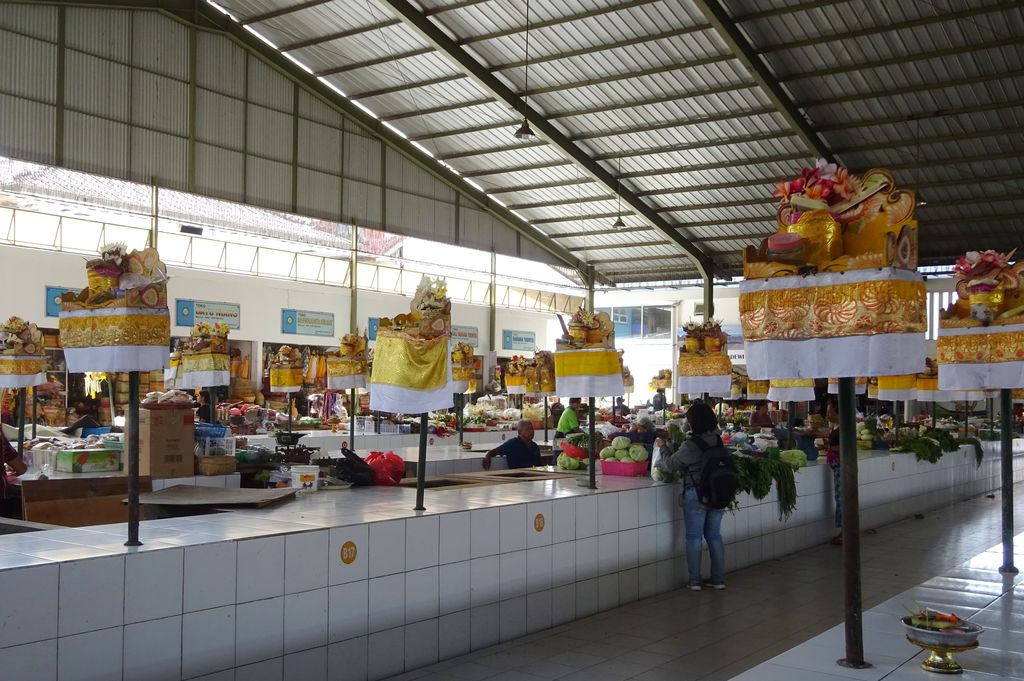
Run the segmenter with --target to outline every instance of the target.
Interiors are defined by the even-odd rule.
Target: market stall
[[[12,316],[0,325],[0,392],[7,390],[17,391],[17,421],[18,427],[17,450],[19,457],[24,453],[26,415],[26,403],[29,398],[29,389],[48,383],[45,372],[46,360],[43,344],[43,336],[36,324],[27,322],[19,317]],[[35,396],[33,391],[32,396],[33,408],[31,413],[34,432],[36,423]],[[0,474],[4,474],[1,465]]]

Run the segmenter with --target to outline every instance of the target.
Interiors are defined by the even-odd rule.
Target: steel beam
[[[559,216],[547,218],[542,218],[531,220],[530,224],[534,225],[555,224],[610,219],[617,217],[620,213],[616,212],[594,213],[581,215],[565,216]],[[625,230],[618,229],[608,230],[604,233],[617,233],[621,231],[658,231],[652,227],[636,227]],[[601,232],[585,232],[583,233],[566,233],[553,235],[549,235],[550,238],[558,238],[576,236],[580,236],[586,234],[597,234]]]
[[[525,210],[563,206],[615,201],[617,196],[613,194],[611,195],[589,196],[570,196],[560,199],[527,203],[513,204],[507,204],[508,210]]]
[[[676,153],[692,151],[702,149],[708,149],[760,141],[775,140],[796,135],[791,130],[773,130],[768,132],[752,134],[734,138],[723,138],[711,139],[699,142],[663,146],[659,147],[633,148],[612,153],[598,155],[593,158],[599,161],[626,158],[632,158],[657,154]]]
[[[497,99],[490,97],[485,97],[463,102],[440,105],[416,110],[398,111],[380,115],[380,120],[389,122],[411,118],[449,112],[456,109],[469,108],[497,103]]]
[[[372,31],[376,31],[401,24],[401,21],[397,19],[389,19],[371,25],[358,27],[335,32],[314,38],[306,39],[292,43],[279,46],[279,50],[283,52],[292,52],[321,44],[359,35]]]
[[[599,130],[580,134],[573,137],[573,141],[579,141],[590,140],[663,130],[710,123],[748,118],[761,115],[769,115],[777,113],[773,107],[752,107],[744,109],[739,109],[706,116],[660,121],[656,123],[643,124],[613,129]]]
[[[993,40],[956,46],[938,50],[882,59],[868,63],[861,63],[834,65],[826,69],[778,75],[778,81],[784,83],[799,80],[819,78],[828,78],[841,73],[860,72],[876,72],[885,67],[899,65],[993,49],[1016,46],[1024,44],[1024,36],[1015,36],[1001,40]]]
[[[374,59],[331,67],[315,73],[318,77],[333,75],[395,62],[420,56],[432,53],[433,49],[429,47],[425,47],[396,54],[392,54]]]
[[[409,90],[434,86],[458,80],[462,80],[466,78],[465,74],[459,73],[454,74],[448,74],[425,80],[412,82],[401,85],[392,86],[361,92],[347,94],[347,98],[352,101],[368,99],[376,97],[408,91]]]
[[[599,230],[594,230],[582,232],[568,232],[551,234],[547,235],[552,239],[586,237],[604,235],[655,231],[654,228],[646,227],[628,227],[624,228],[615,228]],[[559,219],[553,221],[561,222],[577,222],[586,218],[576,217],[568,217],[563,220]],[[548,223],[552,222],[552,220],[538,220],[531,224]],[[617,213],[610,213],[608,214],[599,214],[603,217],[615,217]]]
[[[488,193],[492,195],[512,193],[569,187],[580,185],[592,184],[595,180],[589,178],[571,178],[541,183],[518,185],[491,187],[487,188]]]
[[[633,242],[628,242],[604,245],[570,247],[566,249],[571,252],[579,252],[601,250],[611,250],[623,248],[653,247],[668,246],[674,242],[667,241]]]
[[[793,49],[828,44],[833,42],[853,40],[865,37],[931,25],[937,23],[956,22],[976,16],[1020,8],[1020,0],[1014,0],[994,5],[980,5],[960,10],[930,15],[925,15],[912,19],[822,35],[818,34],[811,37],[778,44],[758,45],[757,52],[763,55]]]
[[[297,12],[306,9],[326,4],[332,0],[306,0],[306,1],[251,16],[240,20],[240,23],[244,26],[255,24]]]
[[[782,155],[759,157],[752,157],[731,161],[668,167],[628,172],[620,175],[621,179],[627,179],[657,176],[671,174],[685,174],[710,170],[734,168],[742,166],[756,166],[774,162],[786,162],[800,160],[809,160],[811,153],[791,153]]]
[[[751,199],[736,201],[728,201],[700,204],[691,204],[659,207],[655,210],[660,213],[679,212],[688,212],[704,210],[758,205],[773,204],[777,203],[779,199],[769,196],[763,198]]]
[[[733,55],[715,55],[698,60],[687,61],[602,76],[580,81],[572,81],[567,83],[534,88],[530,89],[530,95],[555,93],[617,82],[700,67],[713,65],[734,60]]]
[[[503,101],[517,111],[521,111],[537,132],[559,148],[590,176],[618,195],[642,217],[667,235],[688,253],[703,274],[711,264],[706,254],[692,244],[640,198],[636,196],[583,150],[571,141],[540,112],[532,108],[500,80],[488,71],[486,67],[466,52],[441,29],[405,0],[381,0],[389,7],[424,39],[447,56],[488,93]]]
[[[807,149],[812,151],[819,157],[834,161],[832,153],[789,97],[782,89],[778,81],[761,58],[751,46],[718,0],[693,0],[708,22],[714,26],[720,37],[744,66],[769,100],[799,137]]]
[[[835,97],[797,102],[796,106],[801,109],[810,109],[818,107],[875,99],[898,97],[906,94],[932,91],[950,88],[958,88],[991,82],[1010,79],[1014,80],[1024,77],[1024,69],[1004,71],[958,79],[938,81],[930,81],[914,85],[901,85],[898,89],[889,88],[865,92],[855,92],[851,94]]]
[[[840,131],[868,127],[876,127],[880,125],[914,123],[915,121],[994,111],[1005,109],[1013,109],[1024,106],[1024,100],[1013,100],[1002,102],[991,102],[949,110],[939,110],[932,112],[925,112],[918,114],[901,114],[873,120],[864,119],[826,125],[820,125],[816,128],[821,132]]]

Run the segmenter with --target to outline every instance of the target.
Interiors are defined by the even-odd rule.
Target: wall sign
[[[743,344],[734,344],[730,343],[727,348],[727,352],[733,365],[746,365],[745,348]]]
[[[527,331],[503,330],[502,347],[505,350],[532,351],[536,348],[536,336],[535,332]]]
[[[368,335],[368,341],[375,341],[377,337],[378,332],[380,325],[380,318],[372,318],[372,317],[368,319],[367,331]]]
[[[474,348],[479,347],[479,331],[478,327],[472,326],[466,326],[452,325],[451,329],[452,333],[451,341],[454,343],[461,341]]]
[[[282,309],[281,320],[281,333],[287,334],[334,337],[334,313],[287,309]]]
[[[46,301],[45,306],[45,317],[59,317],[61,308],[61,298],[64,293],[71,292],[75,294],[79,293],[81,289],[61,287],[47,286],[45,288]]]
[[[176,299],[176,326],[183,327],[191,327],[200,322],[216,323],[223,322],[231,329],[240,329],[240,304],[196,300]]]

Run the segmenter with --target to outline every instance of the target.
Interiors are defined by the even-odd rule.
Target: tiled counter
[[[427,513],[412,513],[414,489],[370,488],[313,493],[275,508],[143,522],[141,550],[123,548],[125,526],[103,526],[0,538],[0,582],[5,588],[0,617],[0,653],[6,677],[22,680],[134,679],[298,680],[379,679],[676,588],[685,580],[682,525],[674,487],[640,479],[601,477],[596,493],[569,479],[427,492]],[[947,502],[951,494],[977,494],[998,486],[998,458],[989,458],[977,469],[972,452],[947,455],[937,465],[915,463],[912,455],[879,453],[860,461],[865,528]],[[832,534],[831,475],[826,465],[814,465],[797,473],[798,509],[789,520],[779,521],[774,494],[760,503],[741,497],[739,511],[727,514],[723,528],[729,569],[776,557],[826,540]]]

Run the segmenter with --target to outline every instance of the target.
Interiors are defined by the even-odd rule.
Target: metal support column
[[[426,457],[428,426],[428,413],[425,412],[420,415],[420,424],[416,491],[416,505],[413,510],[418,511],[425,511],[424,501]]]
[[[589,433],[588,451],[589,457],[588,467],[589,485],[589,489],[597,489],[596,480],[596,441],[595,437],[596,419],[596,398],[592,396],[589,399],[589,421],[588,425]]]
[[[489,332],[489,348],[492,353],[496,351],[496,307],[497,303],[496,294],[496,253],[492,251],[491,254],[489,294],[488,298],[489,304],[488,326]],[[484,376],[485,384],[490,382],[490,377]]]
[[[38,402],[36,390],[34,387],[32,390],[32,407],[31,411],[32,425],[32,432],[31,436],[34,440],[37,436],[37,419],[38,421],[37,408]]]
[[[464,441],[464,405],[465,397],[464,393],[456,393],[455,396],[456,420],[459,444],[461,448]]]
[[[358,226],[352,225],[352,233],[350,259],[350,333],[358,333],[358,294],[357,281],[358,259]],[[350,395],[349,431],[349,447],[354,453],[356,449],[355,440],[356,434],[356,418],[359,412],[359,402],[356,388],[352,388]]]
[[[793,433],[795,418],[795,402],[791,401],[787,403],[787,440],[789,449],[795,449],[795,440]]]
[[[142,543],[139,538],[140,507],[139,500],[140,493],[139,484],[139,371],[130,371],[128,378],[127,430],[130,439],[127,444],[128,462],[128,539],[124,545],[128,546],[140,546]]]
[[[26,408],[27,388],[19,388],[17,395],[17,403],[18,413],[17,417],[18,431],[17,451],[19,458],[23,457],[25,436]]]
[[[859,669],[871,666],[864,659],[859,515],[858,462],[857,456],[855,411],[856,397],[855,377],[839,378],[838,386],[840,429],[841,500],[843,521],[842,526],[845,623],[845,657],[837,661],[840,666]]]
[[[1003,564],[998,571],[1003,574],[1016,574],[1020,571],[1014,566],[1014,522],[1013,499],[1013,454],[1012,450],[1013,428],[1013,416],[1012,391],[1008,389],[1001,389],[1000,394],[1001,450],[1001,489],[1002,523]]]

